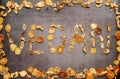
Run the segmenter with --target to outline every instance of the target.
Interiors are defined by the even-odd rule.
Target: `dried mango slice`
[[[17,45],[13,43],[9,45],[11,46],[10,47],[11,51],[15,51],[15,50],[17,47]]]
[[[15,50],[15,55],[20,55],[21,54],[21,50],[18,46]]]

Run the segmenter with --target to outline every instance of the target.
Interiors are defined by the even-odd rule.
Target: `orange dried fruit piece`
[[[83,37],[81,36],[76,36],[76,38],[75,36],[76,42],[80,44],[82,41],[83,43]]]
[[[116,76],[115,75],[112,71],[108,71],[106,75],[108,79],[112,79]]]
[[[36,78],[40,78],[41,74],[41,73],[38,69],[34,68],[32,72],[32,75],[36,77]]]
[[[8,59],[6,58],[1,58],[0,61],[1,66],[2,65],[6,65],[8,61]]]
[[[76,41],[77,40],[73,39],[71,40],[70,41],[70,45],[74,46],[76,42]]]
[[[33,38],[35,34],[34,31],[29,31],[28,34],[29,38]]]
[[[44,38],[42,36],[38,36],[36,39],[36,43],[37,42],[41,43],[44,42]]]
[[[0,42],[4,40],[4,35],[2,34],[0,34]]]
[[[120,40],[120,31],[117,31],[115,34],[116,39],[119,40]]]
[[[21,54],[21,50],[18,46],[15,50],[15,55],[20,55]]]
[[[4,46],[2,42],[0,42],[0,48],[3,48]]]
[[[57,47],[57,51],[59,54],[63,53],[64,49],[64,46],[59,46]]]
[[[42,72],[41,75],[42,78],[46,78],[47,77],[47,73],[46,72]]]
[[[91,55],[92,54],[95,54],[96,52],[96,48],[93,48],[93,46],[90,50]]]
[[[88,73],[86,77],[86,79],[94,79],[94,74],[90,73]]]
[[[100,35],[102,33],[102,29],[98,27],[95,29],[96,34]]]
[[[36,25],[35,24],[31,24],[30,29],[31,30],[36,30]]]
[[[28,72],[31,73],[33,72],[34,68],[33,66],[29,66],[27,69]]]
[[[51,47],[50,49],[50,53],[55,53],[56,52],[56,48],[55,47]]]
[[[3,25],[1,23],[0,26],[0,32],[3,28]]]

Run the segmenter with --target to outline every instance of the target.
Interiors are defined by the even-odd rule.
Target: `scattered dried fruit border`
[[[110,65],[105,68],[107,69],[100,68],[96,69],[94,68],[86,69],[85,68],[83,72],[79,72],[70,67],[69,67],[65,70],[63,70],[59,67],[51,67],[45,72],[46,71],[41,71],[36,68],[35,68],[31,66],[28,67],[27,70],[23,70],[14,72],[13,73],[9,73],[9,67],[6,67],[7,62],[8,64],[8,59],[4,56],[6,55],[4,50],[3,47],[4,47],[2,43],[4,40],[4,35],[2,34],[0,34],[0,75],[2,75],[4,79],[16,78],[19,76],[24,77],[31,78],[31,76],[35,76],[37,78],[43,78],[54,79],[59,77],[62,78],[67,78],[72,77],[79,78],[94,79],[94,77],[102,76],[106,75],[108,79],[112,79],[117,77],[116,76],[120,73],[120,69],[119,65],[120,61],[120,31],[118,30],[115,35],[116,36],[117,44],[117,48],[116,48],[119,54],[118,55],[115,61],[113,61],[114,65],[115,66]],[[41,10],[41,8],[45,7],[46,9],[46,10],[50,7],[52,7],[54,11],[60,12],[59,11],[63,9],[64,9],[65,6],[72,6],[76,4],[80,4],[82,7],[86,8],[90,8],[90,3],[96,3],[96,7],[100,8],[103,4],[103,0],[89,0],[85,2],[82,1],[84,0],[62,0],[58,1],[55,3],[51,0],[45,0],[34,4],[35,9],[37,10]],[[23,0],[23,1],[20,5],[16,2],[12,0],[6,3],[6,7],[2,5],[0,5],[0,10],[1,8],[0,15],[0,31],[2,31],[3,27],[3,23],[4,19],[7,15],[13,11],[16,14],[18,14],[18,10],[19,11],[23,8],[33,8],[33,3],[28,0]],[[116,19],[117,27],[120,28],[120,12],[117,10],[119,9],[117,4],[115,3],[117,2],[113,2],[110,0],[106,0],[104,5],[110,7],[111,11],[114,11],[116,15]],[[8,33],[7,35],[10,40],[8,41],[12,43],[13,41],[9,33],[11,30],[11,29],[8,24],[7,27],[5,29]],[[11,47],[13,51],[16,50],[15,52],[19,55],[21,50],[19,48],[15,45],[11,45]],[[21,39],[22,42],[20,46],[21,49],[23,48],[25,40],[24,38]],[[37,37],[36,40],[38,42],[43,42],[43,40],[41,37]],[[74,36],[79,39],[81,39],[76,41],[80,44],[82,37],[78,36]],[[86,41],[84,41],[84,46],[83,50],[86,54],[86,50],[84,49],[86,46]],[[59,46],[60,50],[57,52],[61,53],[63,47]],[[50,33],[54,33],[54,30],[51,28],[52,30],[48,32]],[[51,40],[55,37],[51,38],[49,37],[53,37],[51,35],[47,37]],[[102,39],[101,35],[100,38],[101,44],[102,44],[103,39]],[[34,30],[34,26],[35,25],[31,26],[31,29]],[[25,24],[23,30],[25,31],[26,27]],[[31,34],[33,34],[33,32],[28,33],[30,34],[31,38],[32,38]],[[98,31],[99,34],[101,32],[99,28]],[[92,37],[94,37],[93,32],[91,34]],[[37,27],[42,30],[43,28],[41,27]],[[108,27],[108,31],[110,31],[110,27]],[[67,38],[64,36],[60,37],[63,38]],[[50,49],[53,51],[54,50],[55,52],[54,48]],[[70,45],[70,52],[72,48]],[[58,28],[62,30],[64,28]],[[74,40],[73,42],[70,44],[74,44]],[[65,42],[63,42],[63,45],[65,45]],[[49,43],[49,46],[51,46],[51,43]],[[24,33],[26,32],[23,32],[23,36],[24,36]],[[108,47],[109,45],[109,41],[108,42]],[[94,47],[94,43],[93,44],[92,46]],[[96,50],[92,51],[94,53],[95,51]],[[101,49],[103,46],[101,45]],[[91,28],[94,29],[95,27]],[[7,8],[7,13],[6,11]],[[33,41],[35,40],[30,40]],[[109,35],[108,38],[109,39]],[[93,41],[94,42],[94,38]],[[83,35],[84,37],[84,34]],[[15,48],[17,49],[14,49]]]

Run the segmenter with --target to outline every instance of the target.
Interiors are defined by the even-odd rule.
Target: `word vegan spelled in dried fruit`
[[[84,69],[84,71],[79,72],[70,67],[69,67],[65,70],[63,70],[59,67],[51,67],[46,71],[42,71],[38,69],[33,67],[34,66],[29,66],[26,70],[22,70],[13,72],[9,72],[10,68],[5,65],[9,62],[8,58],[5,57],[6,54],[4,48],[6,46],[2,46],[4,39],[4,34],[1,34],[0,37],[0,75],[4,76],[3,77],[3,79],[8,79],[20,77],[30,78],[31,79],[33,75],[36,78],[43,78],[54,79],[59,77],[62,78],[68,78],[72,77],[79,78],[93,79],[96,77],[101,76],[105,76],[105,74],[107,78],[110,79],[116,78],[117,75],[120,74],[120,69],[119,65],[120,61],[120,43],[119,45],[120,38],[120,34],[119,30],[117,30],[115,35],[117,42],[117,46],[116,48],[118,52],[118,56],[116,58],[113,62],[114,66],[110,65],[108,66],[104,69],[100,67],[101,68],[96,68]],[[0,31],[2,31],[3,27],[4,18],[13,11],[16,14],[18,14],[21,9],[22,11],[22,8],[26,8],[29,9],[34,8],[37,10],[42,10],[40,9],[44,7],[47,9],[48,7],[52,7],[54,11],[58,11],[57,12],[61,11],[61,9],[66,9],[63,7],[67,6],[71,7],[77,4],[81,5],[84,8],[90,8],[90,3],[96,2],[96,7],[100,8],[103,4],[104,6],[104,1],[102,0],[89,0],[84,2],[83,0],[58,0],[56,3],[52,0],[48,0],[40,1],[34,4],[29,0],[23,0],[21,4],[19,4],[16,2],[12,0],[7,2],[6,1],[6,6],[0,5],[0,10],[1,8],[0,15]],[[22,45],[21,43],[20,47],[15,44],[10,34],[11,30],[12,29],[10,24],[8,24],[4,27],[7,34],[10,45],[10,49],[17,55],[19,55],[21,54],[21,50],[24,46],[25,39],[23,36],[25,35],[23,34],[21,38]],[[114,11],[116,15],[116,23],[118,28],[120,28],[120,14],[117,2],[110,0],[106,0],[105,2],[105,6],[109,7],[111,11]],[[69,51],[71,51],[76,43],[79,43],[84,42],[84,45],[83,50],[86,54],[86,43],[83,38],[84,38],[85,34],[83,30],[82,26],[80,26],[82,33],[82,35],[75,38],[70,42],[70,47]],[[53,45],[50,45],[51,51],[52,53],[57,51],[59,53],[63,53],[63,52],[66,44],[65,41],[63,45],[60,45],[56,48],[53,47]],[[92,23],[90,28],[96,32],[96,34],[101,35],[102,31],[103,30],[99,27],[97,27],[96,23]],[[49,34],[53,34],[55,31],[54,27],[55,28],[58,28],[59,30],[64,31],[64,27],[58,24],[58,25],[51,26],[52,28],[51,30],[50,28]],[[108,35],[107,38],[107,47],[103,52],[108,54],[110,51],[110,35]],[[42,31],[45,29],[41,26],[38,27],[34,25],[31,26],[31,31],[37,30],[39,29]],[[94,43],[93,46],[90,50],[91,53],[97,53],[96,48],[94,48]],[[34,39],[34,34],[33,32],[29,33],[31,32],[28,33],[30,39]],[[31,50],[32,53],[40,53],[38,54],[44,53],[40,50],[35,51]],[[112,30],[110,25],[109,24],[107,29],[109,33]],[[34,40],[35,43],[35,41],[39,42],[43,41],[43,39],[39,38],[41,39]],[[49,39],[51,40],[55,39],[53,37],[49,36]],[[103,38],[100,37],[100,42],[103,43]],[[92,31],[91,35],[93,39],[94,37],[94,35]],[[78,29],[79,25],[76,25],[76,29]],[[78,34],[77,30],[75,30],[75,36],[77,32]],[[66,40],[66,37],[63,37],[64,40]],[[31,48],[33,46],[29,47]],[[31,45],[31,41],[30,44]],[[36,7],[33,7],[34,6]]]

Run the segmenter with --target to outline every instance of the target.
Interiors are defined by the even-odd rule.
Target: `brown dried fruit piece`
[[[117,40],[120,40],[120,31],[117,31],[115,35]]]
[[[98,35],[102,33],[102,29],[98,27],[95,29],[96,34],[98,34]]]
[[[67,76],[66,72],[62,71],[58,73],[58,76],[61,78],[65,78]]]
[[[0,42],[4,40],[4,35],[2,34],[0,34]]]
[[[44,42],[44,38],[42,36],[38,36],[36,39],[36,43],[37,42],[41,43]]]
[[[57,47],[57,51],[59,54],[63,53],[64,49],[64,47],[63,46],[59,46]]]
[[[112,71],[108,71],[106,75],[108,79],[112,79],[116,76],[115,75]]]

